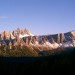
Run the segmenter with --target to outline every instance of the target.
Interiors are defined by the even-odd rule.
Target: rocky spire
[[[55,41],[52,37],[52,42],[54,45]]]
[[[6,31],[3,32],[4,36],[3,39],[6,40]]]
[[[60,34],[57,34],[57,43],[60,43]]]
[[[65,36],[63,32],[61,35],[61,42],[62,44],[65,39]]]
[[[24,33],[30,35],[31,33],[29,29],[25,28]]]
[[[12,49],[12,44],[10,40],[9,45],[9,49]]]
[[[0,35],[0,41],[1,39],[1,33]]]

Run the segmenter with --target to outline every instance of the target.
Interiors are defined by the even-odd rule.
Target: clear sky
[[[54,34],[63,32],[67,32],[73,30],[75,30],[75,0],[0,0],[0,32],[4,30],[11,31],[19,27],[20,28],[29,28],[32,33],[35,34]]]

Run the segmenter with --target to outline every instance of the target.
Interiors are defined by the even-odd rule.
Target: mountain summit
[[[35,36],[32,34],[31,34],[30,30],[25,28],[25,30],[23,30],[24,32],[22,35],[20,32],[19,37],[20,38],[31,36]]]

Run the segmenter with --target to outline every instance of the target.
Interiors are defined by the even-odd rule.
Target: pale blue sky
[[[12,31],[13,30],[19,27],[20,28],[29,28],[30,30],[33,34],[54,34],[63,32],[67,32],[73,30],[75,30],[75,0],[0,0],[0,32],[4,30]]]

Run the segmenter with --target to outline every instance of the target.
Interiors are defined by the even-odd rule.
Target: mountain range
[[[19,29],[12,31],[14,32],[9,32],[5,31],[0,34],[0,40],[13,40],[17,38],[22,39],[28,38],[29,44],[31,46],[36,46],[34,45],[39,46],[43,47],[41,46],[46,47],[52,48],[65,47],[63,48],[68,47],[75,47],[75,30],[70,32],[64,33],[60,33],[52,35],[43,35],[37,36],[39,35],[34,35],[29,31],[31,30],[24,28],[26,29],[22,29],[18,28]]]

